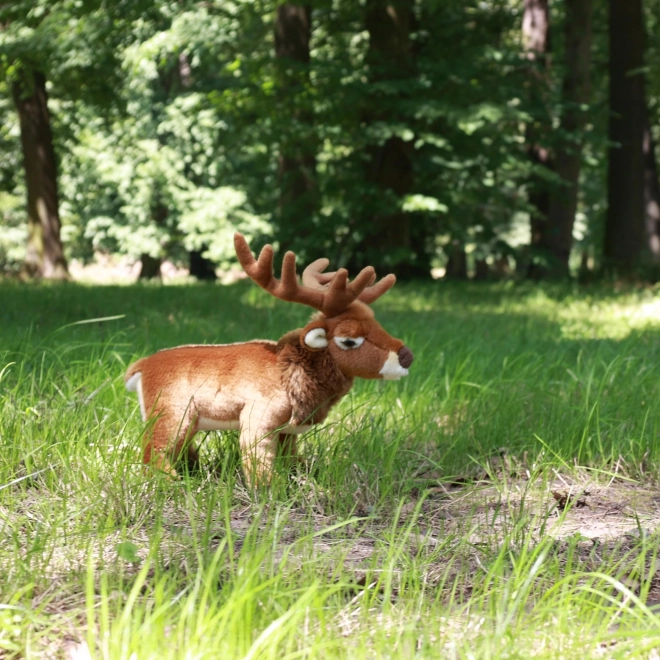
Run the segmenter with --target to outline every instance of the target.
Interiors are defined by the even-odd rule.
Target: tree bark
[[[488,281],[491,277],[491,270],[488,263],[485,259],[475,259],[474,281]]]
[[[609,155],[608,176],[608,207],[605,226],[604,251],[604,265],[607,270],[623,274],[631,274],[644,264],[647,256],[645,248],[644,164],[643,142],[646,109],[644,76],[642,70],[644,59],[644,27],[642,9],[642,0],[609,0],[609,34],[610,48],[609,61],[610,83]]]
[[[45,76],[39,72],[30,72],[26,70],[13,86],[13,95],[20,122],[21,138],[27,189],[28,241],[23,273],[25,278],[68,279],[69,275],[60,235],[60,224],[56,161],[52,137]]]
[[[144,252],[141,256],[141,269],[138,278],[139,280],[152,279],[162,279],[160,268],[161,268],[161,259],[158,257],[154,257]]]
[[[589,101],[592,28],[592,11],[591,0],[565,0],[566,13],[565,20],[565,74],[562,91],[562,113],[560,123],[561,142],[557,146],[553,160],[554,170],[562,180],[563,186],[553,190],[550,196],[547,222],[541,223],[537,246],[548,254],[545,277],[564,278],[569,276],[569,259],[573,241],[572,233],[578,202],[578,188],[582,157],[583,133],[587,117],[584,107]]]
[[[280,104],[290,129],[281,135],[278,162],[278,172],[280,187],[279,209],[280,223],[280,236],[284,242],[307,238],[312,232],[311,219],[317,208],[316,171],[316,141],[313,129],[313,109],[304,89],[309,83],[311,24],[311,10],[309,6],[286,3],[278,6],[275,21],[275,50],[279,82]]]
[[[535,278],[542,276],[543,268],[543,255],[539,254],[544,224],[548,221],[550,198],[546,179],[542,174],[541,168],[551,168],[550,153],[545,143],[552,128],[551,116],[549,108],[550,28],[548,0],[524,0],[522,28],[523,47],[529,64],[526,83],[532,120],[526,127],[525,136],[527,154],[533,168],[528,184],[528,199],[531,207],[530,214],[530,228],[532,252],[533,257],[528,270],[528,276]]]
[[[196,279],[206,281],[215,281],[217,277],[215,270],[215,266],[212,261],[203,256],[203,252],[206,248],[201,249],[203,250],[194,250],[189,252],[189,269],[190,275],[195,277]]]
[[[457,240],[453,240],[445,249],[448,256],[445,273],[445,279],[450,280],[468,280],[467,257],[464,246]]]
[[[157,279],[162,280],[161,266],[162,264],[162,254],[158,253],[155,257],[151,254],[147,253],[142,253],[140,258],[142,267],[138,278],[139,280],[150,279]],[[166,223],[169,213],[169,208],[163,203],[159,188],[155,189],[153,193],[152,208],[151,212],[152,220],[156,226],[162,226]]]
[[[204,245],[200,250],[192,250],[188,252],[189,262],[189,273],[198,280],[207,281],[213,281],[217,279],[215,268],[215,264],[210,260],[203,256],[203,252],[209,247]],[[178,84],[181,90],[186,91],[190,90],[194,82],[189,57],[185,51],[181,51],[178,56],[178,60],[176,70],[178,77]],[[157,272],[156,277],[160,276],[160,263]],[[146,263],[143,259],[143,271]]]
[[[645,166],[644,179],[644,191],[646,240],[651,262],[656,272],[660,264],[660,182],[657,165],[654,140],[650,130],[649,120],[647,111],[644,129],[643,148]]]
[[[379,270],[393,272],[402,278],[430,275],[430,263],[413,263],[417,256],[424,260],[423,241],[413,235],[411,215],[400,209],[403,197],[412,192],[414,180],[413,157],[413,141],[392,135],[383,144],[368,146],[367,183],[371,190],[364,208],[369,211],[376,209],[363,222],[367,232],[359,249],[365,259]],[[399,81],[411,76],[414,71],[410,34],[414,18],[414,0],[368,0],[365,23],[369,36],[368,62],[371,82]],[[368,124],[383,121],[395,121],[399,112],[396,107],[383,111],[379,98],[368,110],[363,120]],[[388,104],[399,100],[393,97],[384,101]]]

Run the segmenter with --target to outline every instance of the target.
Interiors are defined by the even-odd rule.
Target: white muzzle
[[[388,357],[379,373],[383,378],[385,380],[398,380],[402,377],[408,375],[408,369],[404,368],[400,365],[397,353],[390,351]]]

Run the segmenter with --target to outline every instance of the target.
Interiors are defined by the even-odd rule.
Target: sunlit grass
[[[306,467],[291,475],[279,470],[271,490],[255,496],[245,489],[233,434],[199,436],[204,461],[201,472],[176,481],[145,475],[139,463],[140,418],[136,399],[125,392],[122,373],[133,358],[175,344],[274,338],[307,321],[307,309],[273,300],[252,285],[96,288],[73,285],[26,287],[4,283],[0,293],[0,657],[56,657],[72,650],[106,658],[289,658],[422,657],[426,658],[647,657],[660,641],[657,490],[660,389],[660,309],[654,292],[491,286],[399,286],[375,305],[378,318],[387,330],[405,340],[416,355],[409,377],[397,383],[360,382],[323,425],[309,433],[302,446]]]

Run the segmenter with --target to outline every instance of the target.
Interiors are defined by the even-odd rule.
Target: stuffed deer
[[[197,452],[190,439],[200,430],[239,430],[244,469],[253,484],[268,483],[279,448],[296,455],[296,436],[324,420],[330,410],[351,388],[355,378],[397,380],[406,375],[413,360],[413,353],[402,341],[389,335],[376,321],[369,305],[393,286],[396,277],[389,275],[374,284],[375,274],[373,267],[364,268],[351,283],[344,268],[332,273],[323,273],[330,261],[321,258],[304,269],[301,286],[296,277],[295,255],[288,251],[283,258],[281,281],[275,278],[273,272],[273,248],[267,244],[256,261],[244,237],[237,232],[234,239],[238,259],[250,278],[276,298],[309,306],[318,312],[305,327],[285,334],[279,341],[259,340],[223,345],[189,345],[163,350],[130,365],[125,376],[127,390],[137,392],[142,418],[153,422],[144,435],[144,462],[172,475],[176,474],[173,464],[184,455],[191,464],[197,463]]]

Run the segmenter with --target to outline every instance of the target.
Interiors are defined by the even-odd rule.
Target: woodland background
[[[315,0],[304,5],[266,0],[0,0],[0,658],[291,659],[433,658],[659,658],[660,638],[660,299],[658,287],[639,284],[660,281],[660,196],[654,144],[660,139],[660,0]],[[280,463],[269,488],[255,493],[243,480],[237,432],[199,434],[201,468],[175,479],[143,469],[138,440],[148,429],[122,378],[131,361],[167,346],[239,342],[251,337],[278,337],[310,318],[305,306],[283,304],[252,283],[107,286],[18,280],[76,278],[80,263],[135,265],[133,277],[167,277],[172,262],[201,279],[224,277],[234,263],[232,233],[242,230],[255,250],[268,241],[297,252],[302,263],[323,255],[355,272],[368,263],[406,279],[375,305],[379,321],[418,357],[401,382],[362,381],[299,443],[303,460],[293,472]],[[531,280],[522,283],[422,282],[442,274],[447,279]],[[605,283],[587,286],[539,281],[569,278]]]
[[[189,267],[192,275],[206,280],[233,263],[232,232],[240,229],[256,248],[269,241],[297,252],[302,261],[328,255],[334,264],[355,268],[369,263],[404,278],[429,278],[433,268],[453,279],[600,277],[612,275],[658,280],[660,269],[660,195],[655,146],[660,136],[660,0],[316,0],[303,4],[265,0],[22,0],[0,4],[0,272],[31,278],[67,278],[70,260],[90,261],[102,254],[142,261],[141,277],[157,277],[164,258]]]

